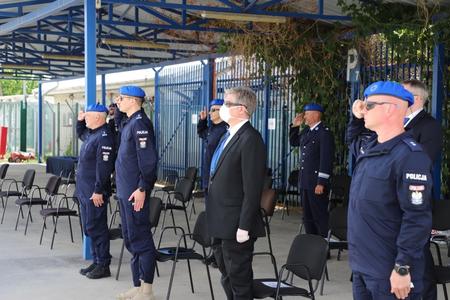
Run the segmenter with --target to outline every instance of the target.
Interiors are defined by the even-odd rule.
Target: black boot
[[[86,278],[87,277],[91,279],[98,279],[107,277],[111,276],[111,272],[110,271],[109,266],[107,266],[97,265],[93,270],[86,274]]]
[[[92,263],[92,264],[85,268],[80,269],[79,273],[84,276],[88,273],[92,271],[96,268],[97,265],[94,263]]]

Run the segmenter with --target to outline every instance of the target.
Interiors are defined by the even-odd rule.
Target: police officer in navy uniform
[[[120,96],[115,100],[120,111],[127,115],[122,121],[118,122],[121,140],[115,167],[117,192],[119,198],[123,236],[126,247],[132,255],[131,264],[132,275],[134,287],[118,296],[119,299],[147,300],[154,299],[152,285],[154,277],[156,253],[149,222],[149,198],[156,180],[157,162],[158,157],[155,145],[155,137],[152,123],[145,113],[142,107],[145,97],[145,92],[137,86],[124,86],[120,88]]]
[[[328,196],[326,192],[329,184],[329,179],[332,173],[334,154],[334,139],[332,134],[328,128],[321,122],[321,116],[324,110],[322,106],[318,104],[312,103],[304,106],[304,113],[298,114],[294,119],[290,127],[290,146],[299,146],[300,152],[299,187],[303,206],[303,220],[306,233],[326,236],[328,232]],[[299,128],[304,122],[307,126],[300,131]]]
[[[367,142],[361,145],[355,139],[351,145],[351,150],[357,158],[351,185],[348,218],[348,234],[350,266],[353,272],[353,289],[354,299],[421,299],[423,285],[424,259],[423,247],[427,242],[431,228],[431,161],[420,145],[414,140],[410,131],[405,132],[403,120],[407,110],[414,102],[414,96],[397,82],[381,81],[371,84],[364,92],[365,101],[357,100],[353,107],[353,113],[356,118],[364,118],[366,128],[376,132]]]
[[[200,119],[197,125],[197,131],[198,135],[204,142],[205,150],[203,158],[202,179],[202,186],[205,190],[205,193],[207,193],[207,188],[209,183],[209,179],[211,160],[214,152],[220,140],[220,139],[227,130],[228,126],[226,122],[221,119],[219,113],[220,108],[223,104],[223,99],[215,99],[210,102],[210,109],[209,114],[211,123],[208,127],[208,122],[206,109],[200,112]]]
[[[77,171],[77,179],[76,192],[77,196],[80,201],[80,210],[83,230],[85,235],[91,238],[91,252],[93,259],[93,263],[89,266],[80,270],[80,273],[91,279],[96,279],[111,276],[109,267],[111,259],[109,234],[107,222],[107,205],[111,192],[111,186],[110,177],[114,169],[115,153],[114,136],[110,131],[106,122],[107,108],[99,104],[87,106],[86,113],[80,112],[78,117],[77,128],[77,135],[83,142],[81,147]]]

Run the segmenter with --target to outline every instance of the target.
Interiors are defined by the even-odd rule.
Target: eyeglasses
[[[224,105],[228,107],[241,106],[245,107],[246,109],[247,107],[248,106],[238,103],[228,102],[224,102]]]
[[[221,109],[215,108],[211,108],[213,109],[210,109],[211,114],[212,113],[220,110]]]
[[[374,108],[376,107],[374,106],[380,105],[389,104],[397,106],[397,104],[389,102],[379,102],[365,101],[365,106],[368,111],[373,109]]]

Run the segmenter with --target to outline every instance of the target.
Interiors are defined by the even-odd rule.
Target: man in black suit
[[[260,202],[264,181],[266,166],[266,149],[260,133],[250,124],[249,120],[257,107],[256,94],[250,89],[243,86],[225,91],[224,102],[219,112],[221,119],[228,123],[230,127],[223,136],[214,153],[211,162],[208,200],[206,206],[209,233],[215,240],[214,251],[219,269],[222,274],[221,282],[228,300],[248,300],[253,299],[252,286],[253,275],[252,266],[252,258],[256,239],[265,235],[260,209]]]
[[[311,234],[317,234],[325,237],[328,233],[328,197],[326,192],[329,184],[329,179],[332,173],[334,154],[334,139],[330,130],[321,121],[321,116],[323,112],[323,108],[320,104],[311,103],[304,106],[305,112],[297,115],[294,119],[290,127],[290,142],[291,146],[299,146],[300,154],[299,189],[302,197],[303,211],[303,220],[306,233]],[[300,131],[299,128],[304,122],[307,126]]]
[[[442,134],[442,128],[440,123],[424,110],[424,105],[426,104],[428,97],[428,91],[426,85],[420,81],[413,79],[412,80],[403,81],[403,86],[414,95],[414,104],[409,109],[410,114],[405,119],[405,130],[409,130],[413,132],[414,139],[421,144],[424,150],[430,157],[434,166],[442,150]],[[424,249],[424,253],[426,261],[423,282],[424,285],[422,294],[423,299],[436,300],[437,298],[437,288],[434,276],[434,262],[430,250],[430,246],[428,243]]]

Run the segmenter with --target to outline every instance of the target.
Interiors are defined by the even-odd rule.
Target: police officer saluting
[[[300,146],[300,156],[299,185],[303,207],[303,220],[306,233],[326,236],[328,232],[328,196],[326,192],[332,172],[334,153],[334,141],[333,136],[329,129],[321,122],[321,116],[324,110],[322,106],[318,104],[312,103],[304,106],[305,112],[297,115],[294,119],[291,125],[289,134],[291,146]],[[299,131],[299,128],[304,122],[308,126]]]
[[[364,118],[365,127],[378,133],[362,144],[355,139],[350,147],[357,159],[351,185],[348,220],[349,261],[353,274],[353,289],[354,299],[421,299],[422,283],[424,268],[423,248],[427,241],[431,228],[431,161],[420,145],[412,138],[412,132],[405,132],[403,120],[407,110],[414,102],[414,96],[398,83],[381,81],[371,84],[364,92],[365,101],[357,100],[353,107],[353,113],[356,118]]]
[[[147,300],[154,299],[152,285],[154,277],[156,253],[149,222],[149,197],[156,180],[157,162],[157,156],[153,126],[142,108],[145,96],[145,92],[137,86],[122,86],[119,91],[120,95],[116,100],[119,110],[126,114],[126,118],[119,123],[120,143],[115,167],[117,192],[120,205],[123,237],[126,247],[132,255],[131,264],[132,275],[134,287],[118,296],[119,299]]]
[[[87,106],[86,113],[80,112],[78,116],[77,129],[77,135],[83,142],[80,153],[76,179],[77,180],[76,191],[77,196],[80,201],[80,209],[83,228],[85,235],[91,238],[91,253],[93,257],[93,263],[89,266],[80,270],[80,273],[91,279],[96,279],[111,276],[109,267],[111,258],[109,234],[107,222],[107,203],[111,194],[111,187],[110,178],[114,168],[115,153],[114,148],[114,137],[106,123],[106,118],[108,110],[105,106],[98,104]]]

